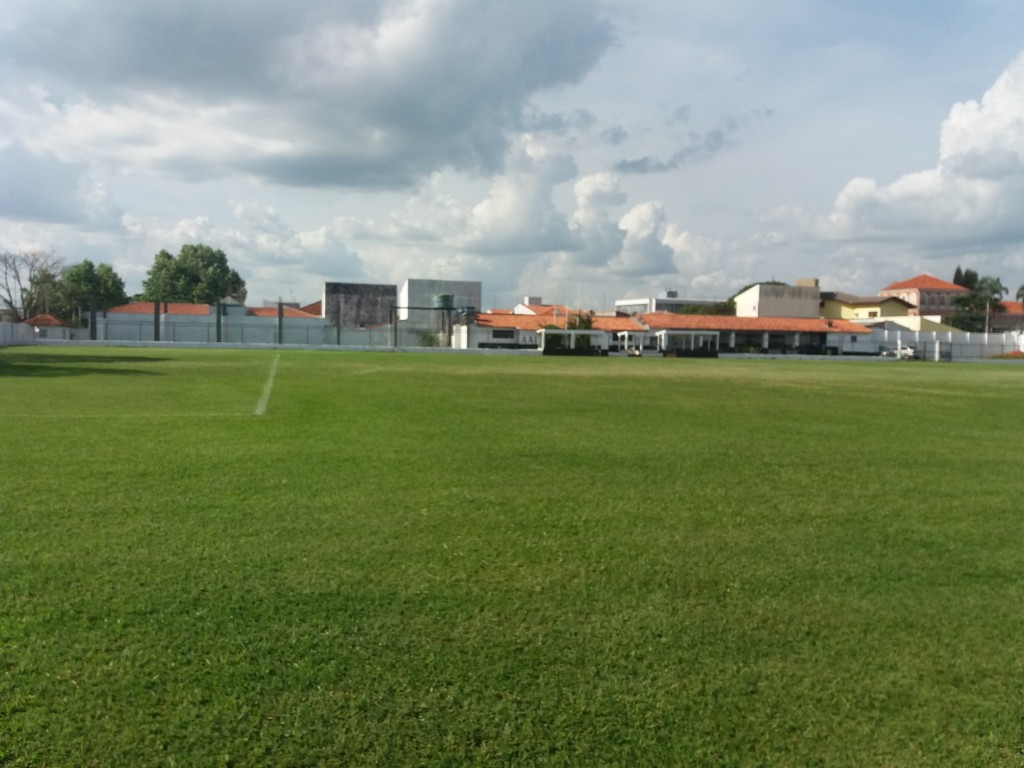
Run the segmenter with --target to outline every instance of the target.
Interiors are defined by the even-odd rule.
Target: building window
[[[878,317],[878,312],[876,311],[869,311],[868,314],[868,318],[873,318]]]
[[[497,339],[513,339],[515,334],[513,330],[492,330],[492,338]]]

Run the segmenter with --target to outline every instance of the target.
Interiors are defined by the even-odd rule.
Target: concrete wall
[[[324,319],[335,326],[339,325],[343,328],[354,328],[384,324],[391,320],[391,310],[398,304],[397,287],[393,285],[327,282],[324,288],[323,307]]]
[[[6,346],[30,344],[35,342],[36,336],[33,328],[22,323],[13,323],[2,321],[0,324],[0,346]]]
[[[820,290],[815,286],[799,286],[760,284],[752,287],[735,297],[736,316],[753,318],[760,317],[819,318]]]
[[[254,344],[348,345],[359,346],[373,344],[376,337],[383,344],[387,343],[387,333],[357,328],[335,328],[322,319],[283,318],[282,338],[278,338],[278,317],[222,317],[221,330],[221,343]],[[198,343],[217,343],[216,316],[160,315],[159,342]],[[97,341],[109,341],[154,342],[154,327],[152,315],[117,314],[96,320]]]

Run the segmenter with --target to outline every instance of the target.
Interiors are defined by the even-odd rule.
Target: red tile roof
[[[887,286],[883,290],[917,289],[950,291],[963,292],[968,290],[967,288],[948,282],[927,274],[921,274],[907,280],[895,282]]]
[[[1003,301],[1001,304],[1007,314],[1024,314],[1024,302],[1014,301]]]
[[[615,333],[620,332],[640,332],[645,330],[643,326],[632,317],[623,317],[595,316],[592,320],[592,329]]]
[[[293,307],[284,306],[283,309],[283,316],[288,318],[305,319],[321,319],[320,315],[313,314]],[[258,317],[278,317],[278,308],[274,306],[272,307],[266,307],[250,308],[246,311],[248,315]]]
[[[323,316],[322,300],[319,300],[306,306],[300,307],[302,311],[321,317]]]
[[[559,317],[564,317],[568,315],[578,313],[563,305],[522,305],[535,315],[542,316],[549,316],[556,315]]]
[[[206,304],[188,303],[160,302],[160,314],[208,316],[210,312],[210,306]],[[134,302],[108,309],[107,313],[122,314],[144,314],[151,315],[155,312],[153,302],[142,301],[144,302]]]
[[[535,331],[552,324],[553,318],[533,315],[526,315],[483,313],[477,313],[476,322],[478,326],[486,328],[513,329]]]
[[[810,318],[745,318],[730,316],[702,315],[684,315],[665,312],[642,314],[639,319],[652,330],[694,330],[760,332],[843,333],[871,333],[864,326],[840,319]]]
[[[661,330],[751,331],[760,332],[851,333],[871,333],[864,326],[840,319],[808,318],[739,318],[732,316],[682,315],[666,312],[643,314],[637,318],[593,316],[593,329],[613,333],[624,331],[639,332],[648,328],[653,331]],[[479,327],[535,331],[553,324],[553,318],[549,316],[480,313],[475,317]]]
[[[38,326],[49,327],[58,327],[62,326],[62,322],[57,318],[49,314],[40,314],[29,318],[24,321],[25,324],[40,327]]]

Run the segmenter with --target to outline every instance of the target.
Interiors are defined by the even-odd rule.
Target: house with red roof
[[[998,332],[1007,331],[1008,332],[1024,330],[1024,302],[1018,301],[1002,301],[1000,304],[1000,311],[992,313],[991,320],[991,325],[994,332]]]
[[[71,329],[65,327],[61,320],[50,314],[45,313],[36,315],[25,320],[23,324],[32,328],[35,338],[46,339],[67,339],[71,338]]]
[[[853,320],[876,320],[882,318],[905,317],[917,306],[897,296],[858,296],[840,291],[828,292],[822,291],[820,301],[820,315],[827,318]]]
[[[882,297],[896,297],[914,306],[907,311],[909,316],[942,315],[952,315],[956,310],[955,299],[969,292],[967,288],[940,279],[928,274],[921,274],[909,279],[892,283],[877,293]]]

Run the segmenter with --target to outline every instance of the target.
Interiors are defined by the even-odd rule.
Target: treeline
[[[223,251],[200,244],[183,245],[176,257],[164,250],[156,254],[140,293],[130,297],[126,294],[124,282],[111,265],[87,260],[68,265],[52,251],[0,251],[0,318],[20,322],[41,314],[53,315],[69,325],[81,325],[84,317],[92,310],[100,311],[123,304],[130,300],[199,303],[212,304],[229,297],[243,303],[246,297],[245,281],[231,268]]]
[[[954,327],[967,331],[988,331],[991,326],[992,315],[1005,312],[1005,307],[1002,303],[1009,290],[997,276],[981,276],[973,269],[962,269],[958,264],[953,277],[953,283],[968,290],[954,300],[956,309],[950,322]],[[1015,298],[1019,301],[1024,300],[1024,284],[1017,289]]]

